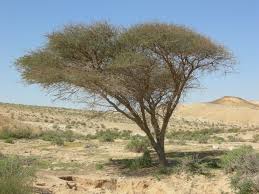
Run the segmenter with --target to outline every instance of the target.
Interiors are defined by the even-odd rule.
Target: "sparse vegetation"
[[[136,152],[138,153],[146,151],[150,145],[148,144],[150,144],[147,138],[139,135],[136,135],[131,137],[129,142],[127,143],[126,148],[127,149],[130,151]]]
[[[38,136],[38,133],[35,133],[31,127],[25,127],[22,125],[20,126],[15,126],[5,127],[0,130],[0,139],[32,139]]]
[[[97,130],[95,134],[91,135],[92,134],[87,135],[86,138],[91,139],[97,139],[102,142],[112,142],[116,139],[128,139],[132,136],[131,135],[132,132],[127,130],[119,131],[119,129],[107,129],[105,130]]]
[[[259,154],[255,152],[251,146],[241,146],[241,147],[229,152],[225,155],[222,158],[222,164],[226,172],[230,173],[230,172],[234,173],[231,178],[231,185],[236,192],[236,193],[241,194],[252,194],[259,193],[258,181],[259,169]]]
[[[252,141],[256,143],[259,142],[259,134],[257,134],[253,136],[253,140]]]
[[[139,157],[135,159],[128,159],[122,160],[122,164],[123,164],[125,168],[128,168],[132,170],[136,170],[138,169],[150,167],[152,166],[152,160],[150,154],[151,153],[147,150],[146,150],[141,157]]]
[[[214,133],[218,133],[222,132],[221,130],[205,129],[197,131],[177,131],[169,132],[167,136],[168,139],[179,142],[186,141],[196,141],[200,143],[207,143],[208,141]]]
[[[32,184],[34,173],[33,169],[28,167],[25,167],[22,161],[17,157],[8,157],[0,156],[0,194],[26,194],[33,193]]]
[[[104,167],[104,165],[99,163],[98,162],[95,166],[96,170],[102,170]]]

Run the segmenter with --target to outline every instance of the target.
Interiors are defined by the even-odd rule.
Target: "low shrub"
[[[149,144],[149,140],[145,137],[138,135],[136,135],[131,137],[129,142],[127,143],[126,148],[127,149],[130,151],[139,153],[142,152],[146,151],[148,148]]]
[[[14,144],[14,138],[7,138],[9,139],[5,139],[4,143],[5,141],[5,143]]]
[[[0,132],[0,139],[11,139],[9,138],[18,139],[30,139],[34,138],[38,136],[38,134],[35,134],[32,129],[28,127],[29,128],[16,128],[18,129],[3,128]]]
[[[259,134],[257,134],[253,136],[253,140],[252,141],[256,143],[259,142]]]
[[[237,133],[241,130],[237,128],[232,128],[227,130],[229,131],[227,132],[232,133]]]
[[[93,135],[89,134],[85,137],[88,139],[97,139],[103,142],[112,142],[116,139],[128,139],[132,136],[131,135],[132,132],[128,130],[119,131],[118,129],[107,129],[105,130],[99,130]]]
[[[150,154],[151,153],[147,150],[146,150],[141,157],[134,159],[127,159],[123,161],[123,165],[124,164],[126,168],[128,168],[132,170],[135,170],[143,168],[151,167],[152,165],[152,160]]]
[[[216,136],[213,136],[212,138],[215,143],[219,143],[219,144],[226,141],[225,140],[223,137]]]
[[[41,139],[45,141],[49,141],[53,143],[53,144],[60,145],[64,145],[64,141],[71,142],[75,141],[75,139],[85,139],[86,137],[82,135],[72,132],[74,131],[68,130],[64,131],[60,130],[55,130],[57,131],[48,130],[50,131],[45,131],[40,134],[39,137]]]
[[[102,170],[104,168],[103,164],[97,163],[95,166],[96,170]]]
[[[245,140],[239,137],[233,136],[229,136],[227,137],[230,142],[244,142]]]
[[[167,138],[172,140],[181,141],[198,141],[200,143],[207,143],[210,138],[211,135],[217,132],[211,129],[203,129],[205,130],[195,131],[178,131],[172,132],[167,134]]]
[[[226,172],[230,173],[228,172],[234,173],[232,177],[231,178],[231,185],[234,190],[239,194],[250,194],[259,193],[258,181],[259,179],[258,177],[259,173],[259,154],[256,153],[251,146],[241,146],[241,147],[233,150],[224,155],[221,160],[222,160],[222,165]]]
[[[241,164],[240,162],[246,159],[247,154],[253,152],[253,148],[251,146],[247,146],[245,145],[238,148],[228,152],[224,155],[222,156],[221,161],[221,165],[227,173],[228,173],[232,172],[239,168]]]
[[[19,158],[15,157],[2,157],[4,156],[0,157],[0,194],[26,194],[33,193],[32,185],[34,172],[32,168],[26,167],[25,168],[23,163]]]
[[[178,172],[184,172],[190,174],[195,174],[210,175],[210,170],[208,166],[208,163],[204,163],[198,156],[189,156],[182,158],[178,167],[176,170]]]

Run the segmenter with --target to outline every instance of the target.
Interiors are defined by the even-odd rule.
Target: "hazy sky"
[[[259,55],[259,0],[195,0],[158,0],[101,0],[44,0],[40,1],[32,0],[0,0],[0,102],[5,102],[54,106],[67,106],[72,107],[77,105],[60,102],[51,102],[51,96],[49,96],[37,86],[27,86],[22,83],[18,74],[12,65],[16,58],[24,54],[31,49],[40,47],[45,40],[45,34],[54,30],[62,28],[63,24],[76,23],[87,23],[102,20],[106,20],[114,24],[128,26],[136,23],[148,21],[156,21],[167,22],[186,25],[210,37],[219,42],[224,44],[233,51],[239,63],[235,69],[239,72],[226,77],[218,75],[211,75],[202,79],[202,85],[204,89],[191,93],[186,99],[187,102],[208,101],[222,96],[229,95],[238,96],[248,99],[259,100],[259,65],[258,61]]]

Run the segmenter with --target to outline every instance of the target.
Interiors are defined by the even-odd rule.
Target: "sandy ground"
[[[190,175],[186,173],[174,173],[170,175],[158,177],[153,173],[153,168],[135,173],[126,171],[113,163],[113,161],[124,159],[133,158],[140,156],[140,154],[127,151],[125,147],[127,140],[116,140],[115,142],[107,143],[96,140],[77,140],[73,142],[66,142],[64,146],[58,146],[54,145],[49,142],[35,139],[36,140],[15,140],[15,144],[9,144],[0,139],[0,152],[5,155],[16,155],[34,160],[40,161],[34,185],[38,189],[39,193],[76,194],[86,193],[95,194],[101,193],[136,194],[148,193],[167,194],[212,194],[233,193],[230,187],[229,178],[222,170],[213,169],[210,177],[198,174],[194,175]],[[222,129],[229,129],[238,128],[238,133],[222,133],[216,135],[225,138],[231,135],[243,140],[239,142],[231,142],[227,141],[220,144],[216,144],[211,142],[204,144],[193,142],[186,142],[182,144],[166,141],[166,149],[167,153],[183,154],[208,152],[208,156],[216,151],[229,150],[244,144],[253,146],[259,152],[259,143],[252,142],[252,139],[255,134],[259,134],[259,110],[257,106],[251,107],[250,103],[245,107],[246,101],[241,101],[237,98],[224,98],[214,103],[203,103],[187,105],[180,105],[170,123],[168,130],[195,130],[219,128]],[[94,112],[59,108],[41,107],[6,104],[0,104],[0,123],[4,122],[3,117],[7,117],[13,121],[31,125],[42,130],[72,130],[84,134],[94,133],[97,130],[111,128],[116,128],[122,130],[130,130],[134,133],[141,133],[138,129],[135,124],[115,113],[102,114]],[[96,164],[104,164],[104,168],[100,170],[95,169]]]

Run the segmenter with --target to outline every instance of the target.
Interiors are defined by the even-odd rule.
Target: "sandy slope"
[[[246,125],[259,125],[259,106],[256,104],[237,97],[224,97],[209,103],[197,103],[189,105],[185,105],[179,106],[177,111],[177,115],[181,115],[182,117],[186,117],[203,119],[211,121],[222,121],[226,123],[236,123]]]

